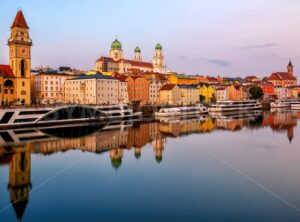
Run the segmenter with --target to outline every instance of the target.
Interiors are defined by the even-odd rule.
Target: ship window
[[[104,115],[103,114],[103,113],[95,109],[83,107],[69,107],[67,108],[61,109],[54,112],[41,119],[41,121],[48,121],[63,120],[74,119],[93,118],[98,118]]]
[[[22,123],[33,122],[38,119],[36,118],[29,118],[27,119],[17,119],[13,122],[16,123]]]
[[[0,132],[0,136],[2,137],[5,142],[13,142],[13,140],[9,133],[7,132]]]
[[[18,114],[21,115],[28,115],[41,114],[45,114],[49,112],[49,110],[39,110],[37,111],[22,111]]]
[[[0,124],[3,124],[8,123],[12,116],[13,116],[14,112],[6,112],[0,121]]]

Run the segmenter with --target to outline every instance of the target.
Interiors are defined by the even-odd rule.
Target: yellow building
[[[168,76],[168,82],[169,84],[182,85],[192,85],[197,84],[197,78],[195,78],[185,75],[180,75],[172,74]]]
[[[178,86],[173,84],[167,84],[161,87],[159,94],[160,98],[159,99],[160,104],[178,105],[181,104],[181,92]]]
[[[31,102],[30,88],[31,66],[31,51],[32,41],[29,36],[29,28],[23,15],[22,11],[18,11],[12,26],[11,27],[11,33],[10,37],[8,41],[9,51],[9,65],[0,65],[0,75],[3,79],[1,80],[0,95],[1,104],[24,104],[29,105]]]
[[[178,85],[179,88],[181,93],[181,104],[186,105],[190,105],[194,104],[199,103],[200,99],[199,98],[199,94],[198,92],[197,85]]]
[[[205,100],[203,100],[207,103],[211,102],[213,99],[214,93],[214,89],[211,85],[207,84],[200,84],[198,85],[199,95],[201,95],[205,97]]]

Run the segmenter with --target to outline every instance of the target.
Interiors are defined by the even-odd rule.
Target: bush
[[[250,88],[249,92],[251,96],[252,99],[260,99],[264,94],[262,88],[257,86],[254,86]]]

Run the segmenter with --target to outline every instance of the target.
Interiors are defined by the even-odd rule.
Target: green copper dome
[[[116,50],[121,50],[122,49],[122,45],[121,42],[120,42],[116,39],[113,43],[112,41],[111,48],[111,49]]]
[[[162,46],[158,43],[155,48],[157,50],[162,50]]]
[[[138,47],[136,47],[134,51],[136,53],[141,53],[141,49]]]

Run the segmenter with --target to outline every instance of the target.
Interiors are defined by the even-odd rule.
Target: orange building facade
[[[149,90],[150,84],[149,80],[141,76],[128,76],[126,79],[126,80],[128,84],[128,97],[130,102],[140,102],[141,104],[145,104],[149,102]]]

